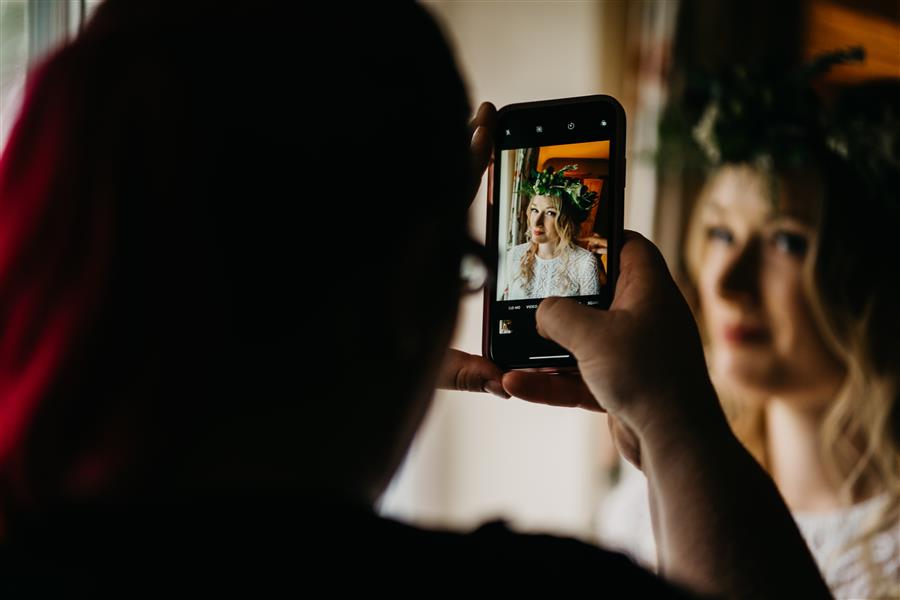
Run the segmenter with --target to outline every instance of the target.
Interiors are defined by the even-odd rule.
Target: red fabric
[[[89,149],[76,147],[79,125],[71,116],[78,114],[82,97],[77,93],[80,68],[78,53],[62,51],[35,73],[27,90],[24,106],[0,161],[0,477],[6,494],[28,497],[24,476],[29,431],[39,416],[42,405],[53,392],[52,385],[75,351],[77,338],[97,307],[109,263],[113,219],[110,206],[79,182],[77,158]]]

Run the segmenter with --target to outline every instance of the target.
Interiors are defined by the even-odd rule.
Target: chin
[[[821,369],[802,369],[793,361],[758,346],[754,347],[730,347],[713,351],[710,371],[718,390],[737,401],[761,405],[771,398],[777,396],[800,406],[819,409],[827,407],[844,384],[847,373],[840,369],[825,372]]]
[[[763,352],[725,351],[716,353],[712,371],[716,385],[722,388],[724,392],[755,403],[760,402],[765,398],[774,394],[778,388],[778,370],[772,357]]]

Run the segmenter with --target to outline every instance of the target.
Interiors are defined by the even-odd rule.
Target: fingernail
[[[474,143],[475,139],[480,135],[483,135],[485,131],[485,127],[480,125],[478,126],[477,126],[473,132],[472,137],[470,143]]]
[[[510,398],[509,394],[505,391],[500,382],[493,380],[488,380],[483,386],[483,390],[496,396],[506,399]]]

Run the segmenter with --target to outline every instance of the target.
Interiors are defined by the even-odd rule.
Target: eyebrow
[[[801,222],[807,225],[814,226],[816,221],[813,212],[810,210],[802,210],[793,206],[789,206],[773,216],[771,220],[785,219],[789,219]]]
[[[767,217],[766,222],[772,222],[784,219],[791,219],[805,224],[811,226],[815,224],[814,216],[808,211],[800,210],[795,206],[788,206],[777,213],[771,212]],[[712,213],[715,216],[726,216],[732,211],[727,207],[714,200],[710,200],[704,207],[704,214]]]
[[[722,205],[716,200],[712,200],[706,203],[704,207],[704,212],[711,212],[715,213],[719,215],[727,214],[729,212],[728,208]]]

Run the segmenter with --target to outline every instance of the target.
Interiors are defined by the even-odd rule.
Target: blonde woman
[[[796,519],[831,588],[842,597],[866,597],[897,593],[900,582],[900,484],[897,453],[900,448],[900,432],[896,427],[898,365],[878,365],[886,357],[877,355],[885,334],[896,327],[897,314],[884,308],[889,298],[878,290],[893,274],[862,283],[867,288],[852,290],[834,262],[865,258],[866,251],[839,256],[819,251],[824,243],[847,249],[867,244],[852,227],[817,228],[828,217],[804,193],[812,183],[795,185],[796,194],[785,194],[775,207],[766,194],[766,178],[748,166],[723,168],[710,182],[690,236],[689,266],[697,287],[701,320],[707,339],[712,373],[732,414],[735,431],[771,474]],[[862,301],[860,307],[846,301],[856,296]]]
[[[710,372],[738,436],[774,479],[834,595],[841,598],[900,597],[900,359],[899,292],[894,278],[900,270],[900,252],[891,237],[900,223],[895,183],[898,176],[895,130],[878,126],[889,153],[859,146],[851,136],[837,134],[827,141],[840,152],[811,151],[804,167],[773,168],[765,161],[725,163],[712,172],[700,196],[688,232],[686,250],[688,273],[696,295],[698,320],[705,335]],[[616,542],[652,564],[650,518],[624,506],[647,489],[631,476],[602,517]],[[841,121],[865,124],[854,105],[865,106],[872,118],[897,99],[897,86],[880,84],[853,93],[867,101],[845,103]],[[636,526],[629,535],[625,522]]]
[[[581,296],[598,294],[601,279],[599,263],[594,253],[575,244],[580,223],[584,220],[596,197],[596,193],[589,191],[580,181],[565,177],[565,172],[577,168],[574,164],[555,171],[552,166],[537,174],[524,191],[531,196],[526,211],[529,241],[510,248],[507,260],[507,273],[508,283],[503,296],[504,301],[553,296]]]

